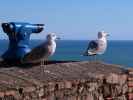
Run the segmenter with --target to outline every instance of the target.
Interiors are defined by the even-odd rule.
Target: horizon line
[[[60,40],[61,41],[61,40],[66,40],[66,41],[78,41],[78,40],[81,40],[81,41],[87,41],[87,39],[62,39]],[[124,40],[124,39],[111,39],[107,41],[133,41],[133,40],[126,40],[126,39]],[[45,39],[30,39],[30,40],[45,40]],[[8,40],[8,39],[0,39],[0,40]],[[88,39],[88,42],[89,40],[93,40],[93,39]],[[94,39],[95,40],[95,39]]]

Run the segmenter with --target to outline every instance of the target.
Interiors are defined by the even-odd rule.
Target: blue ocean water
[[[127,67],[133,67],[133,41],[108,41],[108,47],[106,52],[105,53],[105,54],[97,56],[97,60],[99,60],[109,63],[118,64],[123,65]],[[85,57],[80,55],[85,51],[85,50],[87,46],[89,41],[85,40],[59,40],[61,41],[57,41],[57,46],[56,53],[51,57],[50,58],[50,59],[55,60],[72,60],[85,61],[89,60],[91,61],[95,59],[91,57]],[[0,55],[2,55],[8,47],[8,41],[6,40],[0,40]],[[31,48],[35,47],[36,46],[42,42],[41,40],[31,40],[30,43]]]

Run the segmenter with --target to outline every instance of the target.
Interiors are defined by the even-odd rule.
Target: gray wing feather
[[[98,48],[98,41],[97,40],[94,40],[90,41],[90,42],[87,49],[90,50],[88,49],[95,50]]]
[[[91,41],[90,41],[86,50],[84,54],[84,56],[92,55],[96,54],[96,52],[98,48],[98,41],[97,40],[93,40]]]
[[[48,57],[47,53],[48,55],[48,47],[47,49],[48,44],[46,42],[44,43],[43,43],[40,45],[32,49],[32,51],[30,53],[26,54],[22,60],[23,63],[31,63],[40,61],[40,60]]]

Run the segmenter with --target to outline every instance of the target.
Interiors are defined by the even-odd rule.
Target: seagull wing
[[[23,59],[22,58],[22,63],[33,63],[41,61],[40,60],[48,57],[48,52],[49,54],[48,50],[49,52],[48,48],[49,50],[49,46],[47,42],[45,42],[40,45],[32,49],[32,51],[25,55]]]
[[[98,41],[97,40],[93,40],[91,41],[90,41],[87,48],[85,53],[83,54],[86,56],[91,55],[89,56],[93,55],[96,55],[98,48]]]
[[[98,49],[98,41],[97,40],[93,40],[92,42],[91,40],[88,46],[87,50],[91,50],[94,51]]]

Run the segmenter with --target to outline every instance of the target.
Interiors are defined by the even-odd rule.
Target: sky
[[[62,39],[73,40],[86,40],[95,39],[97,36],[97,32],[100,31],[104,30],[104,31],[109,33],[110,35],[109,39],[112,40],[133,40],[133,0],[0,0],[0,23],[5,22],[27,22],[35,24],[37,23],[41,23],[45,24],[45,26],[44,31],[39,34],[34,34],[30,37],[33,39],[45,39],[46,34],[51,33],[49,32],[54,32],[60,35]],[[1,28],[0,29],[0,39],[7,39],[7,35],[5,34]],[[59,34],[59,33],[63,33],[64,34]]]

